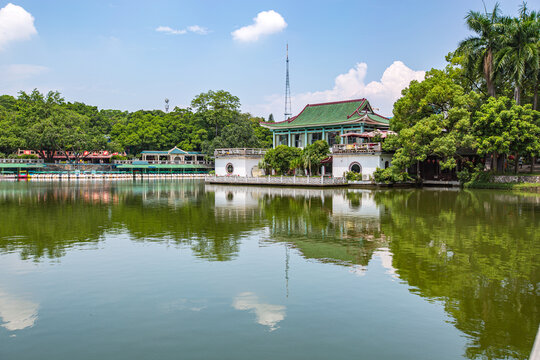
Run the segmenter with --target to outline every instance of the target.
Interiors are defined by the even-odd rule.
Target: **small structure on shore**
[[[72,161],[77,160],[89,163],[99,164],[100,163],[110,163],[113,156],[117,155],[126,156],[126,152],[113,152],[105,150],[100,150],[98,151],[84,151],[77,153],[73,151],[55,151],[51,154],[53,160],[57,163],[65,161]],[[17,156],[32,155],[36,156],[41,159],[41,155],[38,151],[25,149],[18,149]]]
[[[266,149],[247,148],[232,148],[230,149],[216,149],[214,153],[215,159],[215,172],[217,176],[230,176],[253,177],[264,175],[264,173],[258,166],[263,157],[266,152]]]
[[[146,150],[141,152],[142,160],[114,160],[113,162],[118,170],[122,171],[126,171],[134,173],[155,174],[183,174],[208,173],[211,168],[211,163],[204,158],[204,154],[200,152],[189,151],[185,151],[177,147],[175,147],[169,150],[165,151]]]
[[[200,152],[190,151],[185,151],[175,146],[175,147],[169,150],[165,151],[146,150],[141,152],[142,157],[142,161],[147,161],[155,163],[186,164],[205,164],[204,154]]]

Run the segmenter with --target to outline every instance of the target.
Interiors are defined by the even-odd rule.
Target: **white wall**
[[[358,161],[362,168],[362,175],[372,176],[377,167],[384,169],[386,160],[391,164],[392,154],[363,154],[350,154],[333,154],[333,165],[332,171],[333,177],[343,177],[346,172],[348,172],[351,164]]]
[[[258,165],[262,158],[263,157],[254,157],[232,156],[225,156],[221,157],[217,157],[215,160],[215,172],[217,176],[231,176],[252,177],[252,169]],[[226,165],[230,163],[233,165],[234,169],[232,174],[228,174],[226,170]]]

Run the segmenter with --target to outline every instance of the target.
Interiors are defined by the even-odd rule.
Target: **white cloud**
[[[197,25],[192,25],[194,26],[188,26],[187,30],[194,33],[202,35],[206,35],[209,32],[207,28],[201,27]]]
[[[287,27],[287,24],[281,15],[273,10],[259,12],[254,19],[254,23],[236,30],[232,32],[233,39],[242,42],[254,42],[258,40],[261,35],[268,35],[280,32]]]
[[[29,39],[38,32],[34,26],[34,17],[22,7],[8,3],[6,6],[0,9],[0,51],[9,43],[17,41],[23,41]]]
[[[159,32],[163,32],[172,35],[182,35],[187,33],[190,32],[201,35],[205,35],[209,33],[209,29],[202,27],[198,25],[191,25],[193,26],[189,26],[185,29],[174,29],[168,26],[160,26],[155,29],[155,31]]]
[[[49,70],[47,67],[39,65],[23,64],[14,64],[10,65],[0,66],[0,73],[3,79],[11,81],[17,81],[27,79],[41,74]]]
[[[346,100],[358,98],[367,98],[378,113],[388,116],[392,114],[393,105],[395,101],[401,97],[401,91],[408,86],[412,80],[422,81],[425,76],[425,71],[416,71],[409,68],[402,61],[394,61],[384,72],[380,80],[370,82],[366,84],[365,79],[368,67],[366,63],[357,63],[355,67],[349,70],[347,73],[338,75],[335,79],[333,88],[321,91],[302,93],[293,95],[291,99],[294,108],[293,113],[295,116],[307,104],[334,101]],[[267,117],[269,113],[273,113],[276,120],[282,120],[283,107],[284,101],[282,95],[272,95],[266,98],[266,103],[253,106],[248,106],[246,110],[251,112],[256,115]]]
[[[159,27],[155,29],[158,32],[164,32],[168,34],[176,35],[183,34],[187,33],[187,30],[177,30],[167,26],[159,26]]]

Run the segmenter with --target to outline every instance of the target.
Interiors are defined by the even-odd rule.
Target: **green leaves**
[[[521,106],[515,104],[515,102],[505,97],[498,98],[490,98],[479,110],[474,116],[472,126],[473,133],[476,138],[477,150],[479,154],[484,155],[494,153],[502,154],[513,153],[517,153],[521,155],[538,154],[540,151],[540,125],[539,127],[540,112],[532,110],[530,105]]]

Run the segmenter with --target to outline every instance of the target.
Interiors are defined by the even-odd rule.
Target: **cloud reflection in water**
[[[39,304],[12,295],[0,290],[0,317],[2,320],[1,326],[10,331],[21,330],[33,326],[38,317],[38,312]]]
[[[256,315],[256,322],[261,325],[267,326],[272,331],[273,331],[280,327],[276,325],[286,317],[285,311],[286,307],[282,305],[277,305],[261,303],[257,295],[251,292],[245,292],[237,295],[232,304],[235,309],[240,310],[253,311]]]

